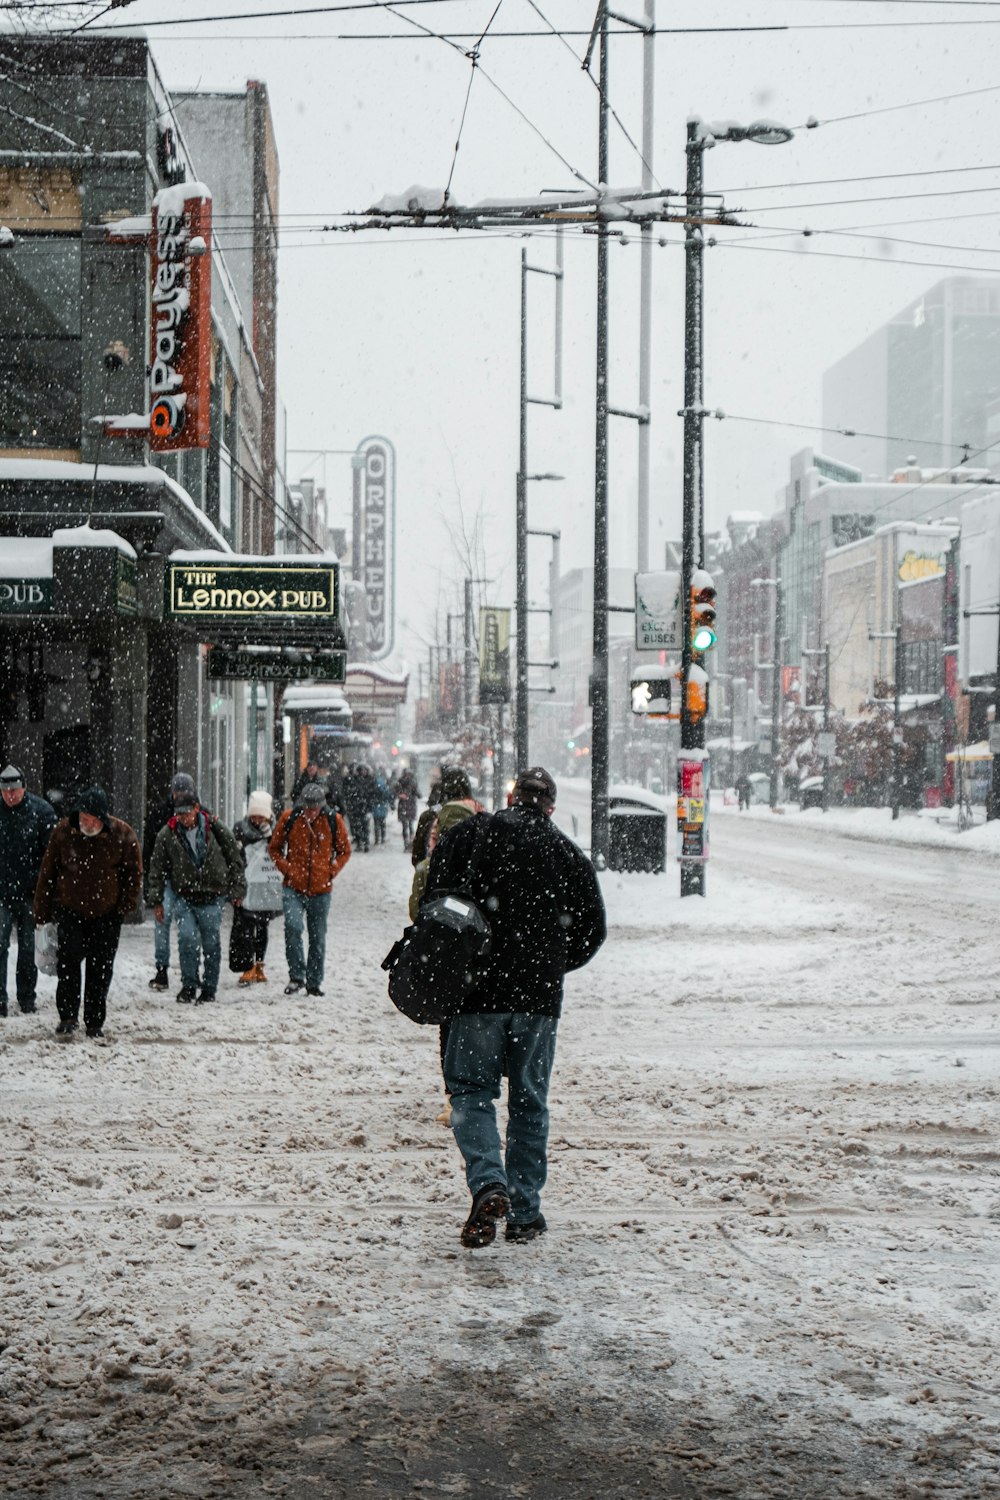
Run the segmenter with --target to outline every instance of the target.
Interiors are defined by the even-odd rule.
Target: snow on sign
[[[681,575],[679,571],[655,571],[635,574],[635,642],[637,650],[681,650],[682,643]]]

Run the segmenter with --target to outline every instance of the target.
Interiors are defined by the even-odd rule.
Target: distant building
[[[857,466],[866,478],[888,475],[912,454],[922,467],[948,467],[960,462],[964,443],[974,454],[1000,435],[1000,287],[994,278],[954,276],[939,281],[824,373],[822,413],[825,446]],[[848,428],[859,433],[858,437],[838,437],[832,429]]]

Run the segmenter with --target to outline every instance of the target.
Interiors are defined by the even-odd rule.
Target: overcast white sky
[[[323,236],[298,229],[416,183],[443,186],[448,177],[470,74],[469,60],[439,40],[420,38],[412,21],[437,30],[482,32],[497,0],[438,0],[389,15],[373,11],[149,30],[169,87],[240,88],[252,76],[268,83],[281,165],[280,387],[288,409],[289,447],[348,449],[372,431],[391,436],[399,453],[400,645],[413,663],[443,587],[456,609],[459,570],[442,523],[461,500],[470,517],[483,510],[493,601],[512,602],[514,477],[517,464],[519,240],[436,235]],[[820,420],[821,372],[905,303],[948,273],[934,261],[988,272],[997,266],[1000,171],[996,92],[804,130],[787,146],[720,145],[706,157],[706,183],[751,223],[774,228],[884,226],[873,233],[934,242],[934,248],[870,238],[769,239],[767,251],[746,249],[746,231],[720,231],[720,239],[744,242],[706,255],[706,401],[731,413],[809,424]],[[663,35],[657,39],[655,175],[665,187],[683,186],[685,119],[691,113],[749,121],[764,114],[791,125],[995,86],[1000,5],[871,0],[705,0],[689,4],[657,0],[661,27],[793,26],[789,31]],[[451,191],[458,201],[524,194],[574,183],[564,160],[587,176],[596,173],[598,91],[579,68],[586,37],[518,39],[489,35],[472,89]],[[530,410],[530,469],[563,473],[566,483],[531,486],[531,524],[562,526],[564,566],[587,565],[592,557],[595,245],[577,239],[567,245],[565,411]],[[652,547],[659,562],[664,539],[679,536],[683,257],[678,229],[655,257]],[[845,441],[729,420],[707,424],[708,524],[720,525],[732,509],[772,509],[792,452],[810,442],[850,458]],[[638,249],[612,248],[613,403],[636,404]],[[634,565],[636,434],[633,423],[614,422],[611,454],[612,564]],[[502,0],[492,31],[591,26],[594,0]],[[612,40],[610,100],[635,141],[641,139],[640,40],[623,35]],[[550,281],[532,279],[530,390],[548,390]],[[611,182],[638,183],[642,167],[621,130],[611,123]],[[179,14],[268,9],[271,0],[177,0]],[[804,187],[817,180],[993,166],[992,171]],[[531,543],[531,594],[545,602],[547,543]],[[346,458],[327,460],[326,480],[349,503],[350,469]],[[133,26],[166,13],[158,0],[139,0],[127,13]],[[364,33],[413,33],[413,40],[335,40]],[[552,244],[536,239],[529,246],[531,260],[551,264]],[[537,129],[532,129],[490,85],[489,73]],[[643,0],[617,6],[640,15]],[[870,264],[821,254],[870,257]]]

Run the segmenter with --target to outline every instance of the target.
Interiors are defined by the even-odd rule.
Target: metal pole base
[[[706,873],[703,865],[682,863],[680,867],[680,894],[682,898],[688,896],[705,896],[705,877]]]

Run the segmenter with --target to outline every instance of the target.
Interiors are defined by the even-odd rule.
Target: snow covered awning
[[[975,762],[985,762],[992,761],[993,757],[987,741],[980,741],[966,746],[962,746],[946,754],[946,761],[951,763],[960,762],[964,763]]]
[[[230,552],[229,544],[182,486],[154,464],[85,464],[73,461],[21,457],[0,459],[0,516],[15,516],[17,533],[49,534],[61,521],[71,526],[88,523],[96,529],[112,529],[139,548],[155,539],[159,551],[177,546],[204,547]]]

